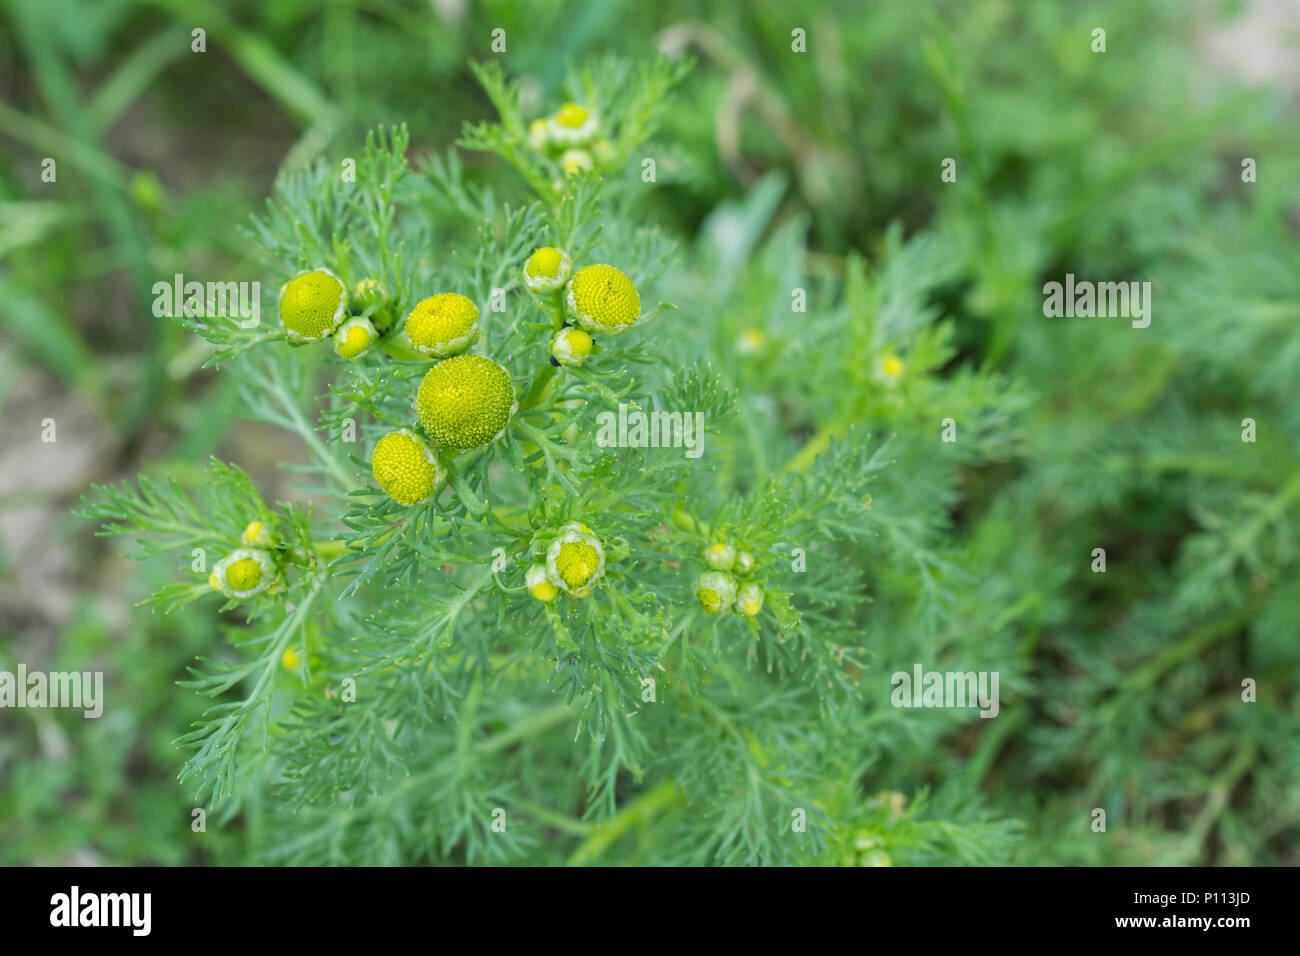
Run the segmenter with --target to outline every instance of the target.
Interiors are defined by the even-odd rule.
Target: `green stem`
[[[488,506],[485,500],[470,488],[459,466],[448,457],[440,455],[447,473],[447,480],[461,502],[469,512],[476,515],[481,514],[487,510]]]
[[[668,780],[628,804],[609,821],[599,826],[578,848],[569,858],[566,865],[573,866],[586,865],[634,827],[650,822],[656,816],[673,805],[684,801],[684,796],[673,780]]]
[[[519,411],[522,412],[537,406],[544,400],[545,394],[556,373],[556,367],[549,364],[549,361],[537,374],[531,386],[520,401]]]

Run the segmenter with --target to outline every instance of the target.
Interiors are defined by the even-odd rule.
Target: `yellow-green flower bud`
[[[896,354],[888,353],[881,358],[879,368],[882,377],[887,384],[894,385],[900,381],[905,370],[905,363]]]
[[[272,555],[263,549],[244,548],[233,551],[215,565],[209,579],[210,586],[228,598],[245,600],[267,589],[274,581],[278,573]]]
[[[613,163],[615,156],[613,143],[607,139],[603,138],[598,138],[591,145],[591,150],[596,160],[603,165],[608,166]]]
[[[446,478],[445,470],[429,448],[417,436],[406,428],[384,435],[376,445],[371,458],[372,474],[379,487],[393,500],[405,506],[410,506],[433,496]]]
[[[525,580],[526,586],[531,596],[544,603],[552,602],[558,594],[558,588],[549,578],[546,564],[537,564],[527,570]]]
[[[752,553],[748,551],[742,550],[736,552],[734,568],[735,573],[739,575],[747,575],[753,572],[756,566],[756,561]]]
[[[575,175],[581,172],[590,170],[595,166],[591,154],[582,149],[571,149],[565,151],[560,161],[562,171],[567,176]]]
[[[387,293],[385,287],[376,278],[366,278],[358,282],[355,286],[351,296],[351,305],[354,311],[361,313],[383,304],[387,299]]]
[[[289,340],[295,343],[318,341],[333,333],[343,319],[346,302],[345,288],[341,280],[333,273],[324,268],[299,273],[281,288],[278,305],[279,314]]]
[[[564,327],[554,334],[550,347],[550,353],[557,363],[564,366],[581,366],[592,352],[593,341],[590,335],[583,330],[572,327]]]
[[[541,152],[545,151],[550,144],[549,122],[545,119],[535,119],[529,124],[528,139],[529,146],[536,151]]]
[[[597,117],[583,106],[571,102],[563,105],[548,122],[548,132],[551,143],[562,147],[582,145],[587,142],[595,135],[597,128]]]
[[[589,595],[592,587],[603,577],[605,570],[605,554],[603,544],[585,524],[574,522],[567,525],[560,536],[548,548],[546,563],[548,577],[550,582],[573,596],[581,598]]]
[[[268,548],[272,543],[274,538],[271,526],[266,522],[259,520],[255,520],[247,524],[241,536],[241,541],[246,547],[255,548]]]
[[[764,602],[764,590],[756,584],[748,583],[740,587],[737,593],[734,608],[737,614],[746,617],[753,617],[758,615],[762,610]]]
[[[403,335],[411,347],[425,355],[437,358],[445,358],[462,353],[476,341],[479,335],[478,310],[472,300],[461,294],[447,293],[432,296],[417,303],[407,316]]]
[[[354,317],[344,322],[334,334],[334,344],[336,353],[341,357],[348,360],[356,360],[369,351],[377,337],[376,330],[369,320],[363,317]]]
[[[283,653],[281,657],[281,664],[286,670],[295,671],[299,669],[302,663],[302,659],[301,655],[296,647],[288,647]]]
[[[500,437],[517,407],[514,390],[508,372],[494,361],[483,356],[468,354],[447,359],[430,368],[417,392],[416,411],[427,434],[438,444],[461,450],[480,447]]]
[[[589,332],[618,333],[632,326],[640,315],[640,299],[634,284],[624,273],[610,265],[598,264],[581,268],[572,278],[566,294],[566,304],[575,321]]]
[[[737,350],[739,354],[747,356],[755,355],[763,351],[766,341],[766,336],[762,330],[755,328],[748,328],[739,335],[737,342]]]
[[[730,608],[736,597],[736,585],[734,579],[727,573],[712,570],[700,576],[696,583],[696,593],[702,607],[709,613],[720,613]]]
[[[553,247],[541,247],[531,255],[523,271],[523,278],[528,289],[538,295],[550,295],[565,285],[572,274],[572,264],[566,252]]]
[[[709,546],[705,551],[705,560],[710,568],[720,571],[731,571],[735,564],[736,554],[735,549],[730,545],[720,541]]]

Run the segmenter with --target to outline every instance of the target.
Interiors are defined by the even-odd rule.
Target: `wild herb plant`
[[[820,430],[797,452],[782,429],[736,418],[736,395],[718,377],[745,343],[703,341],[727,290],[772,310],[790,296],[774,274],[732,274],[727,284],[648,307],[665,268],[680,253],[641,210],[654,184],[653,164],[636,163],[684,69],[663,60],[636,68],[611,59],[569,78],[570,105],[529,124],[499,69],[478,71],[501,121],[467,126],[460,148],[494,152],[520,173],[512,202],[474,184],[458,151],[409,166],[406,128],[375,131],[350,176],[325,163],[283,180],[249,235],[263,252],[282,321],[254,326],[198,308],[177,320],[214,345],[210,363],[237,380],[249,419],[284,429],[306,448],[298,501],[267,503],[239,466],[215,461],[198,487],[143,479],[134,487],[104,488],[83,514],[141,542],[140,556],[180,555],[188,572],[150,599],[162,613],[235,613],[228,645],[198,659],[183,686],[213,704],[179,743],[190,755],[179,777],[221,819],[269,811],[278,822],[264,858],[284,862],[591,860],[632,830],[658,834],[644,846],[648,861],[742,863],[853,860],[862,822],[854,755],[842,751],[846,732],[860,723],[859,683],[867,663],[864,571],[870,554],[900,573],[934,574],[944,564],[929,530],[877,488],[939,490],[886,474],[900,443],[851,425],[866,409],[809,406],[792,413]],[[932,393],[924,374],[948,359],[944,329],[919,330],[928,313],[915,296],[936,273],[896,271],[873,286],[858,272],[840,309],[789,313],[778,378],[809,382],[841,343],[869,376],[889,343],[919,335],[908,377],[921,405],[904,410],[897,357],[886,363],[876,400],[917,416]],[[888,812],[912,826],[894,852],[988,854],[996,841],[986,825],[929,827],[891,796]],[[973,410],[999,396],[993,380],[959,380],[958,396]],[[890,301],[879,322],[858,325],[856,307],[880,294]],[[502,400],[466,369],[504,368]],[[611,335],[610,312],[640,300]],[[455,342],[438,339],[457,320]]]

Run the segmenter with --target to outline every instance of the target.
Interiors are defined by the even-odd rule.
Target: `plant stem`
[[[537,406],[543,401],[544,395],[556,373],[556,368],[547,362],[538,373],[529,389],[520,400],[519,411],[522,412]]]
[[[635,826],[647,823],[660,813],[677,803],[684,801],[684,796],[673,780],[668,780],[628,804],[609,821],[599,826],[578,848],[570,857],[566,865],[573,866],[584,865],[599,855]]]

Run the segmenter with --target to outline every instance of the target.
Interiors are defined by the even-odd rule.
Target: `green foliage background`
[[[1,395],[10,474],[0,460],[1,668],[105,669],[110,707],[98,722],[57,711],[0,711],[0,861],[139,863],[347,862],[1296,864],[1300,824],[1300,729],[1295,702],[1300,611],[1300,337],[1298,84],[1286,71],[1246,84],[1214,38],[1291,45],[1285,33],[1257,27],[1265,4],[1154,2],[723,3],[253,3],[13,1],[1,2],[0,209]],[[849,647],[855,696],[738,660],[628,762],[581,739],[545,672],[511,695],[472,691],[423,726],[425,767],[401,786],[387,785],[383,732],[368,729],[360,761],[339,760],[324,791],[276,775],[329,749],[327,714],[287,710],[305,692],[290,674],[277,675],[275,759],[253,760],[238,798],[213,812],[206,834],[191,833],[194,781],[175,782],[188,755],[175,745],[210,703],[177,685],[197,657],[224,657],[258,631],[206,599],[168,617],[126,607],[181,577],[175,559],[131,563],[70,511],[88,485],[147,475],[202,489],[210,454],[245,467],[268,501],[296,496],[280,465],[311,460],[245,400],[247,378],[201,368],[210,346],[151,313],[151,284],[176,272],[267,281],[264,252],[244,231],[279,175],[361,154],[367,130],[405,122],[439,243],[473,242],[475,224],[439,198],[437,161],[470,123],[497,119],[468,64],[491,59],[490,31],[510,38],[500,65],[542,109],[556,104],[571,69],[651,60],[660,48],[695,57],[648,146],[659,182],[642,185],[635,156],[611,181],[606,229],[657,226],[674,248],[653,294],[677,304],[636,346],[668,356],[670,367],[710,368],[735,410],[706,446],[714,472],[692,486],[704,509],[789,478],[829,492],[806,580],[789,581],[821,636]],[[1001,672],[1000,717],[890,707],[888,674],[912,667]],[[1153,282],[1153,323],[1042,317],[1042,283],[1064,276]],[[460,150],[463,180],[512,204],[528,198],[524,181],[496,156]],[[340,814],[318,804],[342,778],[385,795]],[[902,384],[888,390],[875,370],[887,350],[906,360]],[[484,828],[498,804],[518,821],[505,841]],[[59,443],[41,447],[39,422],[58,409]],[[38,603],[32,575],[61,583],[59,599]],[[810,809],[810,833],[788,833],[789,807]],[[25,479],[14,454],[47,464],[45,480]],[[845,455],[885,444],[883,468]],[[42,157],[58,159],[58,183],[39,181]],[[808,30],[808,54],[790,52],[791,28]],[[958,443],[939,443],[941,419],[958,421]],[[189,52],[193,27],[207,29],[208,53]],[[793,288],[809,290],[808,313],[790,312]],[[957,158],[958,182],[940,182],[940,162]],[[1258,702],[1241,703],[1242,678],[1258,681]],[[1090,831],[1092,808],[1107,809],[1107,833]],[[1095,26],[1107,29],[1107,53],[1089,51]],[[1107,549],[1107,573],[1090,572],[1095,547]],[[1240,181],[1245,156],[1258,162],[1258,182]],[[1257,422],[1258,442],[1240,441],[1245,417]],[[295,397],[321,394],[308,374]]]

